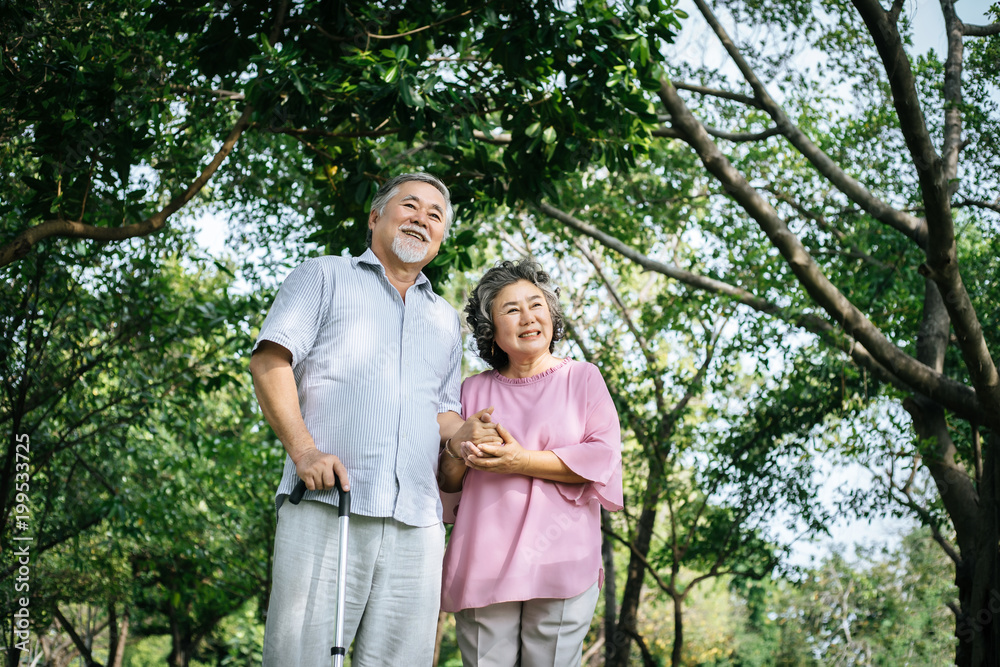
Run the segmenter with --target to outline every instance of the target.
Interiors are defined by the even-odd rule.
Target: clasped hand
[[[527,468],[530,455],[503,426],[492,421],[493,407],[478,412],[467,420],[451,440],[460,442],[459,453],[469,468],[489,472],[504,474],[514,474],[521,473]]]

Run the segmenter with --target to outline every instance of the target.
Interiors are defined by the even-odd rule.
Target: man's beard
[[[412,237],[404,233],[405,225],[399,229],[394,237],[391,248],[393,252],[401,262],[409,264],[419,263],[425,258],[429,249],[428,244],[423,243]]]

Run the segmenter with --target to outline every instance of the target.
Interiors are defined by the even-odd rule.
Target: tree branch
[[[75,630],[73,626],[66,618],[60,610],[57,604],[53,604],[52,610],[54,615],[59,622],[63,629],[70,637],[84,661],[85,667],[102,667],[99,663],[94,660],[93,655],[87,644],[79,635]]]
[[[860,366],[867,369],[883,381],[905,391],[911,391],[912,387],[875,359],[863,344],[843,335],[829,321],[810,313],[788,313],[782,308],[741,288],[721,281],[696,274],[652,259],[628,246],[619,240],[572,216],[543,202],[538,205],[542,212],[590,237],[647,269],[667,276],[694,288],[725,295],[760,312],[772,316],[817,335],[828,345],[846,353]],[[963,386],[959,385],[966,392],[957,398],[959,406],[971,394],[974,401],[974,394]],[[964,412],[971,414],[972,405],[965,405]]]
[[[50,237],[81,238],[99,241],[117,241],[151,234],[164,229],[168,217],[184,206],[202,189],[231,151],[239,137],[248,126],[252,108],[248,105],[212,160],[183,194],[170,201],[163,209],[141,222],[119,227],[100,227],[60,218],[43,222],[24,231],[0,249],[0,268],[24,257],[39,242]]]
[[[508,133],[502,133],[498,135],[494,135],[485,133],[480,130],[473,130],[472,134],[475,139],[496,145],[507,145],[511,143],[513,137]]]
[[[963,561],[961,557],[955,550],[949,542],[944,538],[929,512],[917,503],[910,489],[902,489],[890,482],[891,488],[904,494],[905,500],[897,497],[897,502],[906,507],[918,515],[922,522],[931,529],[933,538],[945,552],[948,557],[957,565],[961,565]]]
[[[395,134],[399,132],[400,128],[391,128],[352,132],[331,132],[322,130],[310,129],[268,127],[255,123],[251,127],[277,134],[285,134],[295,136],[317,136],[336,139],[347,138],[357,138],[380,137]]]
[[[782,108],[769,94],[704,0],[693,0],[753,90],[763,109],[772,117],[780,131],[796,149],[814,165],[819,172],[848,197],[876,219],[904,234],[922,248],[926,243],[926,223],[904,212],[899,211],[877,198],[855,179],[849,175],[806,136],[790,119]]]
[[[963,199],[962,201],[952,204],[952,208],[974,207],[983,208],[995,211],[1000,213],[1000,202],[996,201],[992,202],[988,202],[977,200]]]
[[[660,414],[665,413],[663,399],[664,392],[663,388],[662,375],[658,370],[656,360],[649,348],[649,342],[637,328],[622,298],[605,273],[598,258],[582,243],[577,240],[575,245],[590,263],[601,281],[619,312],[628,329],[635,338],[646,361],[647,367],[653,379],[655,391],[657,409]]]
[[[665,80],[661,82],[660,97],[675,120],[675,126],[684,134],[684,140],[695,149],[708,172],[718,179],[729,194],[757,223],[783,257],[799,282],[814,301],[851,336],[861,343],[882,366],[916,390],[929,396],[965,418],[978,414],[1000,428],[1000,410],[984,410],[976,391],[922,364],[889,341],[879,329],[830,282],[786,224],[720,151],[674,89]]]
[[[962,31],[965,36],[990,36],[1000,34],[1000,22],[983,26],[970,24],[962,24]]]
[[[677,422],[686,408],[697,392],[707,374],[717,348],[717,343],[728,320],[728,317],[723,317],[707,343],[704,358],[695,375],[686,385],[684,394],[665,417],[670,423],[670,430],[663,435],[668,435],[673,430],[673,423]]]
[[[418,28],[401,33],[390,35],[379,35],[371,33],[366,30],[366,36],[371,39],[377,39],[386,40],[395,39],[412,35],[423,31],[449,22],[473,13],[489,4],[488,2],[475,8],[467,10],[458,14]]]
[[[961,558],[975,558],[976,546],[981,537],[977,514],[981,505],[981,499],[963,464],[955,460],[959,453],[950,433],[946,416],[941,406],[923,396],[916,396],[904,399],[902,406],[910,415],[918,442],[928,443],[927,447],[931,448],[931,455],[922,458],[924,465],[930,473],[938,490],[941,501],[955,531],[955,538]],[[916,508],[911,508],[925,521],[930,522],[932,518],[921,515]]]
[[[689,84],[683,82],[671,81],[675,88],[710,96],[733,100],[759,109],[764,110],[764,106],[757,98],[727,91],[697,85]]]
[[[706,126],[706,131],[711,135],[715,137],[735,142],[743,142],[758,141],[766,139],[770,137],[782,134],[781,130],[777,127],[772,127],[760,132],[752,133],[746,132],[740,133],[724,131]],[[657,137],[680,138],[679,133],[672,128],[659,128],[651,132],[652,135]]]
[[[945,302],[965,365],[976,391],[979,410],[993,429],[1000,429],[1000,378],[986,342],[978,316],[965,288],[959,268],[951,205],[951,182],[948,176],[948,154],[943,161],[937,156],[921,110],[914,77],[898,31],[877,0],[852,0],[869,29],[886,70],[901,130],[916,168],[927,221],[926,263],[918,268],[921,274],[934,280],[945,297]],[[951,44],[957,37],[949,33],[949,59],[953,72],[946,74],[946,86],[956,86],[959,90],[945,93],[960,97],[960,61],[961,45]],[[947,150],[954,151],[957,138],[953,135],[946,145]],[[951,134],[960,133],[960,122],[952,121]],[[916,385],[914,389],[931,396]],[[942,6],[947,6],[950,0],[944,0]],[[957,50],[958,56],[953,56],[951,50]]]
[[[841,245],[847,248],[847,256],[866,262],[884,271],[894,271],[895,267],[879,260],[862,251],[856,244],[849,242],[846,233],[830,224],[824,215],[813,212],[790,196],[772,187],[764,188],[781,201],[787,204],[804,218],[814,221],[820,228],[834,236]]]
[[[948,182],[952,195],[958,184],[956,180],[958,159],[963,146],[962,137],[963,118],[961,109],[962,99],[961,79],[963,59],[963,44],[962,23],[955,14],[954,0],[940,0],[947,36],[947,56],[944,68],[944,111],[945,115],[944,140],[942,151],[944,175]]]
[[[602,528],[602,532],[626,546],[632,555],[637,558],[644,568],[654,580],[658,587],[665,592],[671,595],[676,593],[675,589],[661,578],[653,566],[641,552],[630,542],[612,530]]]
[[[660,664],[653,656],[647,646],[643,638],[634,627],[628,627],[623,630],[636,641],[641,653],[643,667],[656,667]]]
[[[184,85],[173,84],[168,87],[173,91],[197,95],[208,95],[227,100],[243,101],[245,97],[244,93],[233,91],[190,86]]]

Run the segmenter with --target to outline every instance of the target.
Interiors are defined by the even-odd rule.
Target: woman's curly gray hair
[[[522,280],[529,282],[541,290],[546,300],[552,320],[553,332],[549,347],[550,352],[554,351],[555,343],[563,338],[564,332],[564,318],[558,298],[559,288],[551,283],[549,275],[531,257],[515,261],[501,261],[487,271],[472,291],[465,308],[467,322],[473,334],[479,355],[485,361],[494,369],[501,370],[509,364],[508,354],[495,345],[495,328],[492,311],[493,303],[501,291],[506,287]]]

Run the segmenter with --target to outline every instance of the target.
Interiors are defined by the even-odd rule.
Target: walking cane
[[[350,507],[350,491],[343,491],[339,477],[336,480],[336,487],[339,493],[339,544],[336,611],[335,624],[335,644],[331,649],[331,667],[343,667],[347,649],[343,645],[343,637],[344,615],[346,596],[346,583],[347,553]],[[301,478],[289,497],[289,502],[296,505],[301,501],[306,490],[305,482]]]

